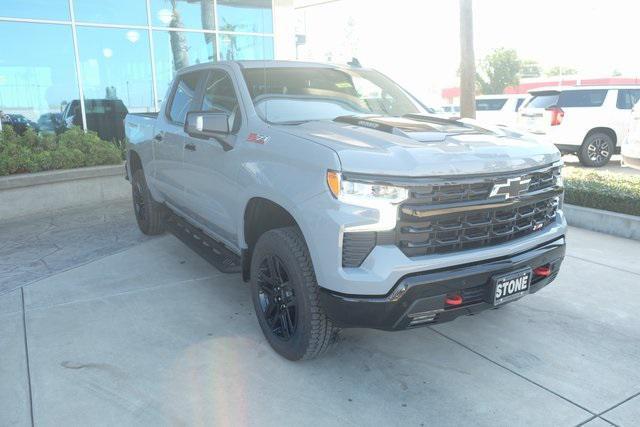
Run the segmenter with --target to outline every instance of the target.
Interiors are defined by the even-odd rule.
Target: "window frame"
[[[557,103],[560,108],[600,108],[604,106],[611,89],[607,88],[605,89],[571,89],[563,90],[559,95]],[[589,93],[587,92],[596,93],[604,93],[602,100],[599,104],[595,105],[564,105],[566,99],[562,99],[564,94],[565,96],[570,93]]]
[[[236,83],[233,78],[232,74],[226,70],[221,67],[212,67],[207,70],[206,77],[207,78],[203,79],[201,91],[198,103],[200,109],[197,111],[208,112],[214,112],[212,111],[208,111],[203,109],[204,105],[204,98],[206,87],[210,77],[215,71],[219,71],[223,73],[228,77],[230,81],[237,101],[238,107],[238,115],[234,122],[233,126],[230,130],[230,135],[236,135],[240,130],[242,126],[243,120],[242,105]]]
[[[618,89],[618,91],[616,99],[616,108],[620,110],[632,110],[636,103],[640,102],[640,87],[636,88],[632,88]],[[632,102],[630,108],[625,108],[620,106],[621,102],[621,99],[623,95],[623,92],[632,92],[634,91],[638,92],[638,98],[633,104]]]
[[[192,100],[190,102],[190,106],[187,110],[187,114],[192,111],[199,111],[193,108],[195,102],[202,99],[202,92],[205,80],[202,76],[208,76],[208,70],[194,70],[176,74],[172,83],[170,96],[165,108],[165,117],[168,123],[177,126],[184,127],[185,124],[174,120],[171,116],[171,111],[179,83],[185,75],[194,74],[200,74]]]
[[[67,26],[71,29],[73,42],[75,73],[79,93],[81,121],[83,129],[87,131],[87,121],[85,116],[84,97],[84,84],[81,80],[81,67],[79,54],[77,29],[82,28],[110,28],[126,30],[142,30],[147,34],[149,43],[148,54],[150,59],[151,73],[152,103],[150,110],[160,114],[170,100],[170,96],[162,96],[168,93],[173,94],[173,85],[160,93],[158,89],[155,48],[153,37],[155,31],[196,33],[201,34],[212,34],[215,38],[215,49],[214,62],[222,61],[221,54],[220,39],[223,35],[238,36],[249,36],[261,39],[263,44],[268,43],[271,48],[269,54],[262,59],[267,60],[275,59],[276,42],[275,25],[276,16],[274,0],[270,0],[270,31],[264,29],[258,32],[244,31],[227,31],[218,26],[220,15],[216,0],[214,0],[214,28],[210,29],[186,28],[179,29],[157,24],[149,14],[153,13],[152,0],[139,0],[145,2],[146,18],[138,24],[113,23],[85,21],[76,17],[76,7],[72,0],[63,0],[66,5],[65,10],[69,10],[67,15],[56,17],[16,17],[5,14],[0,9],[0,22],[21,22],[31,24],[50,24]],[[239,89],[236,81],[236,94]],[[246,110],[242,110],[246,116]],[[175,122],[169,120],[169,124]]]

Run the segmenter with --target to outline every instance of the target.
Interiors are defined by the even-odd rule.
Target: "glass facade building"
[[[3,123],[46,131],[57,131],[72,124],[96,131],[105,139],[121,138],[121,133],[112,125],[127,112],[153,112],[157,110],[176,71],[189,65],[220,60],[247,59],[274,59],[273,0],[0,0],[0,109]]]

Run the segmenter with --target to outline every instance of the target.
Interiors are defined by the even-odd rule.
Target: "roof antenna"
[[[355,68],[361,68],[362,66],[360,62],[356,57],[352,57],[352,60],[346,64],[348,65]]]

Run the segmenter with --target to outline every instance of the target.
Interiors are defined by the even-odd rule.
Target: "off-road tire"
[[[577,154],[582,165],[589,167],[602,167],[608,163],[615,150],[615,144],[613,138],[608,133],[602,132],[595,132],[586,137]]]
[[[259,238],[254,248],[251,263],[251,278],[250,283],[252,298],[258,322],[268,342],[277,353],[290,360],[312,359],[325,353],[336,340],[339,330],[327,316],[320,302],[320,292],[307,246],[298,227],[286,227],[268,231]],[[285,285],[290,287],[294,295],[296,326],[288,339],[278,336],[267,321],[266,309],[261,305],[264,300],[264,281],[259,283],[264,266],[274,255],[281,264],[287,277]]]
[[[134,172],[131,183],[132,185],[132,195],[134,211],[137,223],[140,230],[147,235],[155,235],[162,234],[165,230],[165,212],[161,205],[154,201],[148,188],[144,174],[143,169],[139,169]]]

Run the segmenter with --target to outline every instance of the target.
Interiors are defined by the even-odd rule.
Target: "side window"
[[[633,107],[640,99],[640,89],[622,89],[618,91],[617,101],[616,105],[618,109],[625,109],[629,110],[633,108]]]
[[[559,107],[600,107],[604,103],[608,90],[604,89],[600,90],[571,90],[563,91],[560,96],[559,103]]]
[[[175,93],[173,96],[169,110],[169,117],[174,123],[184,124],[187,112],[192,110],[192,104],[195,97],[201,73],[199,71],[181,76],[176,86]]]
[[[214,69],[209,75],[204,91],[202,110],[207,111],[227,114],[229,117],[229,127],[232,131],[236,131],[240,124],[240,116],[238,99],[236,95],[233,83],[229,75],[225,71]]]
[[[497,111],[503,108],[507,101],[507,98],[500,98],[496,99],[476,99],[476,111]]]

